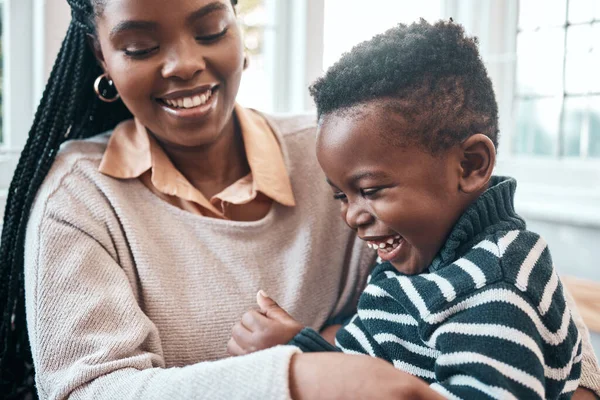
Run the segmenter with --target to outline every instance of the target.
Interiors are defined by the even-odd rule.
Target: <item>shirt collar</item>
[[[113,131],[99,167],[101,173],[119,179],[136,179],[151,168],[153,185],[160,191],[168,195],[180,197],[197,203],[215,213],[221,214],[203,195],[195,189],[183,175],[177,170],[159,144],[139,121],[135,119],[122,122]],[[287,206],[295,206],[295,200],[280,146],[273,131],[264,118],[258,113],[236,105],[234,111],[240,125],[242,136],[253,181],[253,197],[259,191],[280,204]],[[221,193],[227,193],[227,188]]]

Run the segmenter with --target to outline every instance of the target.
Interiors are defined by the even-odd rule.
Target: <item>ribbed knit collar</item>
[[[519,229],[525,229],[525,221],[514,211],[514,195],[516,187],[516,181],[512,178],[495,176],[490,179],[489,188],[471,205],[466,210],[455,225],[442,248],[429,267],[429,271],[433,272],[453,262],[461,256],[485,237],[495,232]]]

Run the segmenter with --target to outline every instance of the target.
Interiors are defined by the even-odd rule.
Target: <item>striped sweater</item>
[[[516,183],[513,179],[494,177],[489,188],[463,215],[453,229],[441,251],[424,273],[411,276],[401,274],[389,263],[379,264],[372,272],[367,286],[359,300],[358,311],[336,336],[336,347],[347,353],[367,354],[387,360],[397,368],[430,382],[431,388],[448,398],[495,398],[542,399],[569,398],[577,387],[581,371],[581,339],[565,301],[561,284],[553,267],[548,247],[540,236],[525,229],[525,222],[514,212],[513,199]],[[321,351],[329,349],[327,344],[313,332],[304,330],[293,340],[304,350]]]

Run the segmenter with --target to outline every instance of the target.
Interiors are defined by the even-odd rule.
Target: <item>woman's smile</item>
[[[219,86],[215,84],[201,86],[197,88],[190,90],[173,92],[156,99],[160,106],[167,114],[175,118],[181,119],[192,120],[198,122],[203,119],[215,109],[218,101],[218,90]]]

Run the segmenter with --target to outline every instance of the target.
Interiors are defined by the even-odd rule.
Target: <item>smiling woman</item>
[[[165,0],[68,0],[73,15],[10,187],[0,245],[2,324],[0,331],[3,394],[15,399],[30,393],[46,398],[284,398],[292,391],[300,397],[312,397],[315,388],[334,390],[343,398],[373,387],[351,385],[352,371],[374,374],[371,384],[391,392],[399,389],[396,377],[405,376],[383,362],[350,357],[302,355],[293,346],[281,347],[247,357],[224,360],[231,328],[241,313],[253,305],[256,291],[264,288],[309,326],[323,327],[327,320],[348,314],[374,257],[341,222],[314,156],[315,118],[297,117],[271,117],[240,107],[235,100],[246,63],[233,0],[173,0],[165,13]],[[332,381],[315,371],[335,371],[340,375]]]

